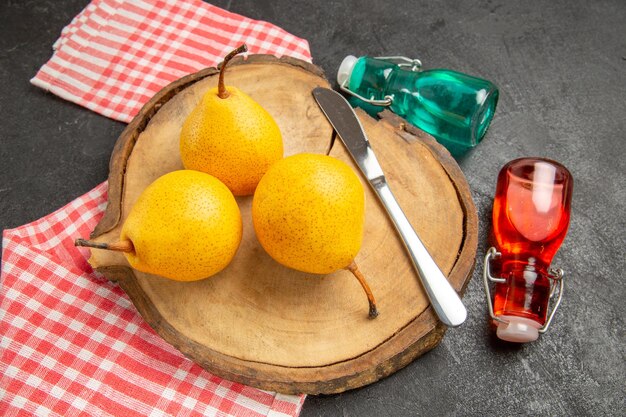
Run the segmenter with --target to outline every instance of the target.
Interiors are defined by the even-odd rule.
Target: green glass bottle
[[[419,61],[400,57],[380,58],[347,56],[341,64],[337,78],[342,89],[353,95],[350,99],[352,104],[361,107],[373,116],[382,111],[382,106],[388,106],[392,111],[433,136],[455,156],[459,156],[477,145],[483,138],[494,115],[499,95],[497,87],[489,81],[447,69],[420,70],[421,65]]]

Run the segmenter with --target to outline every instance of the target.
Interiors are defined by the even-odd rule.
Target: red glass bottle
[[[569,225],[573,184],[573,178],[567,169],[557,162],[541,158],[522,158],[507,163],[499,173],[493,207],[493,240],[499,254],[497,267],[500,278],[492,279],[496,281],[492,315],[496,317],[497,334],[500,339],[518,342],[535,341],[546,322],[550,299],[555,281],[562,278],[549,267],[564,239]]]

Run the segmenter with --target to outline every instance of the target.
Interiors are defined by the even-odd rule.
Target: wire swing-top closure
[[[483,276],[484,289],[486,294],[489,313],[490,317],[495,321],[505,324],[509,324],[509,321],[495,315],[493,307],[489,284],[490,282],[504,284],[507,282],[507,278],[495,277],[491,275],[490,263],[491,259],[497,259],[502,255],[494,247],[490,247],[486,254],[484,259]],[[538,333],[542,334],[548,331],[551,322],[561,302],[563,294],[564,283],[563,279],[564,275],[564,271],[560,268],[551,268],[547,276],[551,281],[551,285],[549,297],[551,301],[557,293],[557,282],[558,284],[558,296],[552,310],[548,315],[547,319],[544,325],[538,329]]]
[[[372,98],[374,97],[367,98],[349,89],[348,86],[350,80],[349,71],[342,73],[342,69],[340,67],[338,78],[339,84],[339,88],[346,93],[368,104],[383,107],[389,107],[393,102],[393,96],[386,94],[382,100]],[[390,62],[400,67],[413,72],[418,72],[421,70],[422,64],[419,59],[414,59],[402,56],[388,56],[384,57],[374,57],[374,59]],[[349,61],[350,65],[354,65],[353,61]]]

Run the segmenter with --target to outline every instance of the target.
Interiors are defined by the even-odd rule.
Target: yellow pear
[[[205,173],[191,170],[179,170],[161,176],[145,189],[134,204],[122,227],[119,243],[106,244],[80,239],[76,240],[77,245],[102,249],[122,251],[132,267],[140,271],[179,281],[193,281],[209,277],[224,269],[231,261],[239,246],[242,236],[242,219],[236,200],[227,187],[216,178]]]
[[[370,307],[370,318],[378,314],[373,296],[363,276],[354,262],[362,244],[365,215],[365,193],[359,178],[347,164],[330,156],[315,154],[301,153],[280,160],[271,167],[260,181],[254,194],[252,206],[252,219],[257,238],[262,246],[271,257],[282,265],[304,272],[316,274],[328,274],[341,269],[347,269],[354,274],[367,294]]]
[[[283,143],[280,129],[270,114],[254,100],[236,87],[224,86],[224,72],[229,60],[238,53],[246,51],[246,47],[243,45],[225,57],[220,70],[218,87],[210,89],[186,119],[182,127],[180,137],[180,152],[184,167],[208,173],[220,179],[237,196],[252,195],[259,181],[270,165],[283,157]]]

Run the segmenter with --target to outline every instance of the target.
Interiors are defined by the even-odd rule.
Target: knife
[[[313,96],[356,163],[382,203],[393,222],[397,231],[402,239],[429,299],[439,319],[448,326],[455,327],[461,325],[467,317],[467,311],[460,298],[431,256],[408,220],[391,191],[380,165],[372,149],[361,124],[352,107],[343,96],[334,90],[318,87],[313,90]]]

